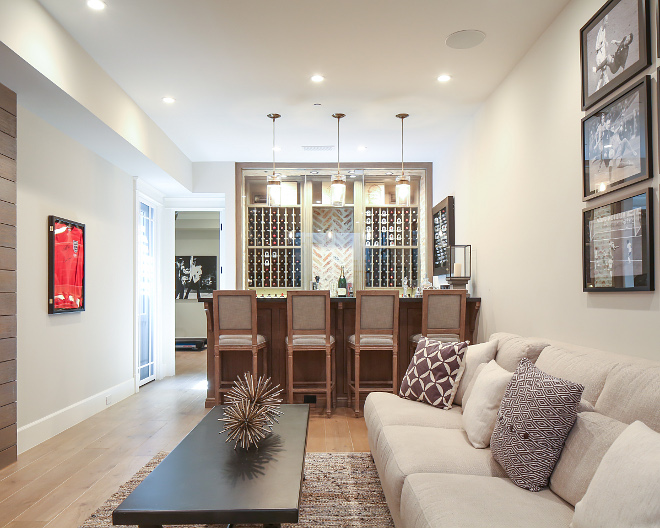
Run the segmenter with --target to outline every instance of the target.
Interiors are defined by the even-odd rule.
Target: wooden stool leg
[[[337,378],[336,357],[336,348],[331,348],[332,362],[332,403],[334,408],[338,407],[337,406],[337,382],[338,382]]]
[[[393,352],[392,378],[393,382],[393,393],[396,394],[398,393],[398,352],[396,344],[394,345]]]
[[[351,386],[352,382],[351,373],[351,357],[353,350],[347,345],[345,349],[346,353],[346,357],[347,387],[347,405],[350,409],[352,405],[352,391]]]
[[[268,377],[268,346],[267,346],[262,349],[263,356],[262,363],[263,372],[263,376]]]
[[[293,350],[291,346],[289,346],[287,354],[287,383],[288,403],[291,404],[293,403]]]
[[[326,370],[325,374],[326,388],[326,413],[329,418],[332,412],[332,380],[331,382],[332,374],[332,368],[331,347],[326,346]]]
[[[258,349],[255,345],[252,348],[252,374],[253,378],[258,378]]]
[[[354,375],[355,397],[355,416],[358,417],[360,416],[360,351],[359,346],[355,346],[355,358]]]
[[[215,394],[214,403],[217,407],[221,402],[220,383],[221,360],[220,355],[219,346],[215,344],[214,349],[214,385],[214,389]]]

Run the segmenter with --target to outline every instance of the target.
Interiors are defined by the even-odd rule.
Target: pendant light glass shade
[[[346,177],[341,175],[339,159],[339,125],[341,118],[345,117],[345,114],[337,113],[332,115],[337,119],[337,174],[332,176],[331,185],[331,200],[332,206],[339,207],[344,207],[346,198]]]
[[[405,118],[409,116],[408,114],[402,114],[404,113],[395,115],[401,119],[401,150],[402,154],[401,171],[401,175],[396,178],[396,204],[399,206],[410,206],[411,198],[411,191],[410,178],[404,173],[404,133],[403,122]]]
[[[272,174],[268,175],[267,182],[267,205],[270,207],[279,207],[281,204],[281,180],[279,175],[275,171],[275,120],[280,117],[280,114],[267,114],[268,118],[272,119],[273,125],[273,131],[272,135],[273,141],[273,146],[272,150],[273,154],[273,169]]]

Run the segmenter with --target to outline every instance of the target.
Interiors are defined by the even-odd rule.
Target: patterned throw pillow
[[[563,380],[542,372],[528,359],[522,359],[507,388],[498,413],[497,421],[490,443],[493,457],[517,486],[532,491],[539,491],[547,485],[550,476],[558,460],[565,441],[576,419],[578,406],[584,387],[579,384]]]
[[[444,343],[426,338],[422,338],[419,342],[417,348],[401,384],[400,393],[401,397],[415,401],[420,401],[446,410],[451,408],[464,368],[464,356],[468,346],[467,342]]]

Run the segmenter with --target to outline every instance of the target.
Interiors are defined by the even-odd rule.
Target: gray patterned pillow
[[[422,338],[419,342],[417,348],[401,384],[400,391],[401,397],[415,401],[419,401],[445,409],[451,408],[464,368],[464,356],[468,346],[467,342],[444,343],[426,338]]]
[[[576,419],[578,406],[584,387],[579,384],[563,380],[542,372],[528,359],[522,359],[507,388],[498,413],[497,423],[491,438],[491,450],[494,458],[517,486],[532,491],[539,491],[547,485],[550,476],[558,460],[565,441]]]

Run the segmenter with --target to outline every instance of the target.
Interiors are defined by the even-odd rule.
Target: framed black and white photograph
[[[653,204],[653,189],[649,188],[629,195],[606,204],[583,210],[583,291],[588,292],[636,291],[654,291]]]
[[[583,166],[583,200],[588,200],[620,188],[652,177],[651,102],[651,79],[647,75],[643,80],[613,101],[595,110],[582,120]]]
[[[581,68],[582,72],[582,109],[586,110],[650,65],[651,59],[649,30],[648,0],[609,0],[580,31]]]
[[[217,289],[217,256],[177,256],[175,264],[175,288],[176,294],[175,299],[197,299],[203,297],[210,297],[215,289]]]

